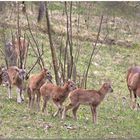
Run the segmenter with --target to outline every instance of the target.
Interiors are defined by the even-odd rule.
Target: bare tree
[[[68,5],[69,3],[67,2],[65,2],[65,10],[67,22],[66,28],[67,30],[67,34],[66,45],[65,49],[64,62],[64,77],[65,81],[67,79],[70,79],[72,75],[73,67],[73,50],[72,35],[72,2],[70,2],[70,6],[70,10],[68,10]],[[66,61],[67,63],[67,72],[66,70]],[[66,71],[67,73],[67,78],[66,77]],[[67,12],[70,11],[69,13]]]
[[[55,48],[53,44],[51,32],[51,27],[49,18],[48,7],[47,2],[45,3],[46,9],[46,18],[47,22],[48,34],[50,46],[52,56],[52,60],[54,69],[56,84],[59,85],[60,85],[60,79],[58,73],[59,68],[58,65],[57,59],[56,52]]]

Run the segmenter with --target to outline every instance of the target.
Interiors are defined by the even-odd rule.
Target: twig
[[[102,14],[99,26],[99,28],[96,40],[95,44],[93,45],[93,49],[90,57],[87,69],[85,75],[85,89],[87,85],[87,77],[90,66],[93,56],[94,53],[99,39],[101,28],[102,26],[103,16]]]
[[[30,73],[34,68],[38,62],[40,58],[43,54],[43,52],[37,59],[33,66],[31,68],[27,73],[26,75],[26,79],[28,79]]]
[[[30,27],[29,19],[26,11],[25,13],[28,24],[28,27],[30,28],[28,28],[31,35],[36,46],[37,50],[39,56],[41,56],[40,52],[38,44],[36,40],[35,39]],[[40,59],[42,63],[42,65],[41,70],[43,66],[44,68],[44,62],[42,58],[43,57],[40,57]]]
[[[2,49],[0,48],[2,53],[4,56],[7,69],[8,69],[8,61],[6,56]],[[3,39],[4,45],[4,47],[6,43],[5,34],[5,28],[3,26],[3,37],[4,41]],[[5,51],[6,51],[6,50],[5,49]]]
[[[30,45],[34,52],[37,58],[38,57],[39,57],[38,53],[36,52],[31,41],[30,40],[29,36],[26,34],[27,37],[29,41]],[[38,61],[38,63],[42,69],[42,64],[41,66],[40,61]]]

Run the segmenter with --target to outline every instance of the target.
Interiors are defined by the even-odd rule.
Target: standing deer
[[[40,108],[40,91],[39,91],[41,86],[46,82],[46,80],[47,78],[50,82],[52,78],[52,77],[49,71],[47,70],[49,69],[44,68],[43,69],[40,73],[36,74],[33,75],[29,77],[29,80],[28,87],[27,91],[29,99],[29,108],[33,108],[35,97],[36,94],[37,96],[37,100],[36,98],[37,104],[37,109],[39,112]]]
[[[17,102],[20,103],[23,101],[24,101],[23,91],[24,87],[24,81],[26,74],[25,70],[24,69],[20,69],[16,66],[12,66],[7,69],[2,69],[2,73],[1,77],[2,79],[2,83],[6,85],[7,87],[8,85],[8,95],[10,100],[12,97],[12,95],[11,90],[12,86],[16,86],[18,91],[17,94]]]
[[[6,43],[5,48],[6,57],[8,61],[8,65],[11,66],[19,66],[19,65],[22,61],[22,66],[20,67],[24,66],[25,68],[27,54],[29,45],[28,41],[24,38],[20,37],[19,41],[17,38],[16,38],[11,41]]]
[[[110,84],[108,83],[104,83],[100,89],[98,90],[90,90],[82,89],[80,88],[75,90],[71,92],[70,91],[69,98],[70,102],[69,105],[64,108],[62,115],[62,119],[64,120],[66,116],[66,112],[70,109],[72,109],[74,119],[76,120],[77,119],[76,114],[77,111],[80,105],[89,105],[91,109],[92,114],[93,122],[94,123],[96,124],[97,120],[97,113],[96,109],[98,106],[103,100],[108,92],[113,92],[113,90]]]
[[[42,110],[43,112],[46,111],[46,107],[47,103],[51,98],[53,102],[57,108],[57,112],[53,114],[55,115],[53,116],[55,116],[61,113],[62,109],[62,105],[65,100],[69,94],[69,92],[75,89],[76,89],[76,85],[73,81],[69,80],[63,85],[65,86],[61,87],[60,87],[51,83],[45,83],[40,89],[41,96],[43,97],[43,106]]]
[[[138,66],[134,66],[136,67],[132,67],[128,69],[127,76],[126,80],[128,89],[130,93],[131,105],[130,105],[132,108],[133,110],[135,108],[137,103],[136,104],[137,100],[137,96],[140,97],[140,67]],[[133,95],[134,97],[134,103],[133,100]]]

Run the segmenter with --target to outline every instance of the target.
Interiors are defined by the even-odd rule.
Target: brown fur
[[[74,82],[70,80],[68,80],[64,85],[63,87],[55,86],[57,85],[45,83],[40,89],[40,92],[43,98],[43,102],[44,101],[42,110],[43,112],[46,111],[46,107],[47,103],[49,100],[50,99],[52,99],[53,102],[56,106],[58,110],[57,111],[54,115],[55,116],[59,114],[60,112],[61,114],[62,106],[63,102],[64,102],[68,95],[70,91],[74,90],[75,88],[76,90],[76,86]]]
[[[27,51],[29,46],[29,42],[25,39],[21,37],[20,39],[20,43],[19,40],[17,38],[12,41],[11,41],[7,44],[6,53],[8,58],[9,56],[9,65],[11,66],[15,65],[18,66],[20,62],[20,58],[22,60],[23,66],[25,66],[26,60],[25,60],[27,56]],[[15,62],[12,62],[13,61]]]
[[[15,39],[13,43],[15,47],[15,50],[19,57],[20,51],[21,49],[21,56],[24,60],[24,58],[27,52],[27,48],[29,44],[28,41],[23,38],[20,38],[20,46],[19,43],[18,39]]]
[[[66,113],[69,109],[72,109],[74,119],[76,120],[76,118],[77,120],[76,113],[78,109],[81,104],[84,105],[88,105],[92,108],[91,109],[93,120],[93,122],[96,123],[97,121],[97,114],[96,109],[98,105],[102,102],[105,96],[108,92],[113,92],[113,90],[110,85],[111,84],[105,83],[104,83],[101,88],[97,91],[96,90],[92,90],[80,89],[80,88],[75,90],[71,92],[70,92],[69,96],[70,104],[64,108],[62,116],[62,119],[65,119]]]
[[[14,85],[18,87],[19,89],[22,85],[22,81],[19,77],[19,68],[15,66],[10,66],[12,67],[9,67],[7,71],[9,76],[9,81],[11,85]]]
[[[37,108],[39,112],[40,109],[40,91],[39,91],[41,86],[46,82],[46,77],[49,81],[50,79],[51,81],[52,77],[48,71],[48,70],[44,68],[39,74],[35,74],[30,77],[29,80],[27,92],[29,97],[29,107],[32,108],[33,108],[33,106],[35,98],[35,93],[37,96]]]
[[[136,67],[132,67],[128,69],[127,78],[126,78],[128,89],[130,93],[131,105],[131,106],[133,110],[136,106],[137,98],[137,96],[140,97],[140,67],[138,66],[134,66]],[[134,103],[133,100],[133,95],[134,97]]]
[[[24,81],[26,73],[25,70],[19,69],[19,68],[15,66],[13,66],[9,67],[7,70],[3,70],[2,79],[3,84],[6,84],[8,86],[8,90],[9,98],[13,98],[11,96],[11,90],[12,86],[16,86],[19,90],[20,94],[20,97],[17,98],[17,102],[20,103],[24,100],[23,93],[24,85]],[[3,76],[7,75],[6,76],[6,77]]]

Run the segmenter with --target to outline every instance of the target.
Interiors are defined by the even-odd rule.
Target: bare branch
[[[0,47],[0,50],[4,56],[5,62],[7,68],[8,70],[8,61],[6,56],[2,49]],[[6,43],[5,34],[5,27],[3,27],[3,41],[4,47]]]
[[[87,77],[90,66],[93,56],[94,53],[99,39],[101,28],[102,26],[103,16],[102,14],[99,26],[99,28],[97,36],[96,41],[93,47],[93,48],[89,61],[85,75],[85,89],[87,85]]]
[[[44,62],[42,58],[43,57],[40,57],[41,55],[37,41],[35,39],[30,27],[29,19],[27,13],[28,12],[25,12],[26,18],[28,23],[29,31],[36,46],[37,50],[39,56],[42,64],[41,69],[44,67]]]
[[[26,75],[26,79],[30,78],[29,77],[30,72],[32,71],[40,59],[43,54],[42,52],[41,56],[39,56],[34,64],[27,73]]]
[[[29,41],[31,47],[33,51],[37,58],[38,56],[39,58],[38,54],[34,48],[32,42],[30,40],[29,36],[26,34]],[[40,61],[41,60],[37,61],[40,67],[41,69],[42,67],[42,66],[40,62]]]
[[[20,57],[19,62],[20,60],[19,64],[20,62],[19,67],[20,68],[22,69],[23,67],[22,57],[21,54],[22,54],[21,49],[21,39],[20,41],[21,34],[20,25],[19,21],[20,23],[19,18],[20,18],[19,15],[19,2],[17,2],[17,30],[18,28],[17,36],[19,48],[18,47],[19,51],[19,59]]]

